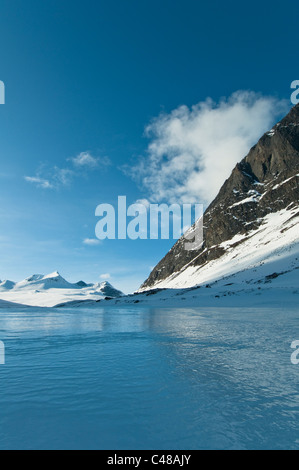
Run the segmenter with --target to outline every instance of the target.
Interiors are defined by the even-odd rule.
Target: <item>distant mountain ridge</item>
[[[19,282],[7,281],[0,281],[0,299],[7,301],[21,303],[19,304],[46,306],[54,306],[59,303],[64,302],[70,302],[78,299],[83,300],[97,300],[107,298],[118,298],[124,294],[112,286],[109,282],[105,281],[94,284],[88,284],[83,281],[75,283],[71,283],[62,277],[58,271],[47,275],[35,274]]]
[[[298,204],[299,196],[299,105],[296,105],[285,118],[264,135],[243,160],[237,164],[228,180],[226,180],[219,193],[204,214],[204,244],[199,250],[189,251],[184,250],[185,238],[181,238],[158,264],[141,287],[140,292],[154,288],[181,287],[191,286],[206,282],[209,278],[208,273],[213,262],[215,279],[223,273],[231,274],[238,269],[238,261],[242,253],[242,245],[247,251],[248,257],[247,262],[249,267],[251,258],[257,246],[262,247],[263,241],[257,242],[259,234],[264,232],[267,240],[259,259],[255,259],[258,265],[273,252],[273,255],[284,246],[299,242],[298,222],[299,218]],[[233,255],[234,247],[236,251],[230,265],[224,271],[223,264],[229,252]],[[252,246],[247,242],[252,239]],[[276,214],[275,221],[272,217]]]

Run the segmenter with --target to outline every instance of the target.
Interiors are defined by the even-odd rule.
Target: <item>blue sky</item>
[[[246,5],[236,1],[216,1],[211,3],[192,0],[116,0],[112,1],[2,0],[0,8],[0,78],[6,85],[6,104],[0,107],[0,279],[19,280],[33,273],[46,273],[58,270],[70,281],[98,281],[106,277],[117,287],[127,292],[136,289],[171,246],[173,241],[150,240],[107,240],[97,245],[83,243],[87,239],[95,239],[95,207],[101,203],[116,203],[118,195],[126,195],[129,203],[144,198],[154,202],[175,200],[180,193],[185,201],[193,197],[207,204],[234,164],[262,133],[290,108],[290,83],[299,78],[297,54],[299,6],[296,2],[253,1]],[[256,94],[234,94],[239,90],[250,90]],[[215,104],[196,105],[205,101],[209,96]],[[213,122],[218,134],[214,138]],[[176,180],[168,177],[177,173]]]

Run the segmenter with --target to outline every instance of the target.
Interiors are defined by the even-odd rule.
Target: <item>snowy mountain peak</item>
[[[108,281],[104,281],[100,283],[100,286],[103,287],[108,287],[106,286],[112,287],[112,286]]]
[[[58,271],[56,271],[54,272],[49,274],[45,276],[43,276],[43,279],[55,279],[59,278],[64,280],[65,282],[65,279],[63,279]]]
[[[44,289],[49,288],[55,285],[55,287],[60,288],[70,287],[72,285],[68,282],[63,278],[62,278],[58,272],[54,272],[45,276],[46,275],[40,274],[35,274],[18,283],[14,286],[17,288],[30,288],[36,286]]]
[[[123,294],[122,292],[114,288],[108,281],[104,281],[93,286],[96,292],[99,292],[108,297],[113,297],[113,298],[122,296]]]

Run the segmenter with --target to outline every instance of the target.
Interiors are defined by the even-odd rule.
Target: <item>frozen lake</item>
[[[6,345],[6,365],[0,365],[0,449],[155,449],[159,450],[224,449],[299,449],[299,366],[291,363],[291,342],[299,339],[298,316],[299,310],[215,309],[142,309],[137,306],[128,308],[68,309],[0,310],[0,338]]]

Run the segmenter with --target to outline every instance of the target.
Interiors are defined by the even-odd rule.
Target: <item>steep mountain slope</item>
[[[298,202],[299,196],[299,105],[296,105],[287,116],[270,131],[264,135],[248,154],[234,169],[230,177],[223,185],[218,195],[205,212],[204,217],[204,242],[202,247],[193,251],[187,251],[184,247],[186,240],[182,237],[154,269],[149,277],[141,287],[140,291],[156,288],[171,288],[190,287],[227,276],[253,267],[257,268],[278,256],[288,256],[288,249],[291,248],[295,262],[299,249],[299,232],[298,228],[299,214]],[[299,265],[291,262],[293,270]]]

